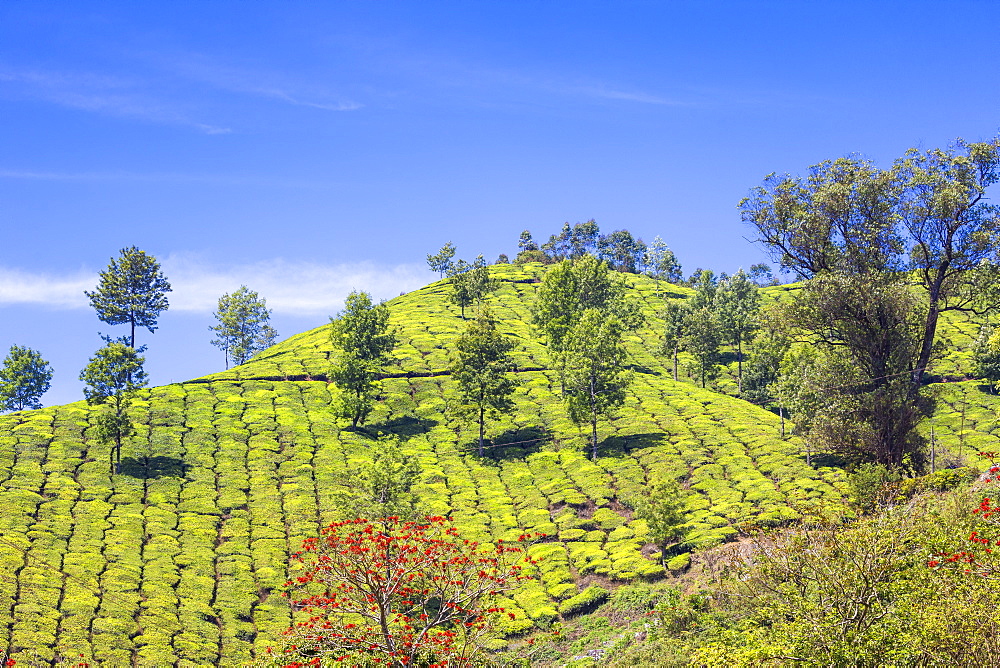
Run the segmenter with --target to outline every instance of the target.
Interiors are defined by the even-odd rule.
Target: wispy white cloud
[[[184,79],[205,84],[219,90],[274,100],[292,105],[336,112],[360,110],[363,105],[331,90],[327,86],[304,80],[293,74],[257,67],[242,67],[229,64],[204,54],[176,53],[165,59],[160,53],[150,57],[162,68]]]
[[[377,299],[388,299],[420,287],[434,278],[425,266],[412,264],[388,266],[368,262],[334,265],[294,262],[283,259],[275,259],[249,264],[214,268],[189,255],[171,255],[162,260],[163,272],[171,283],[172,291],[168,296],[171,310],[210,313],[217,307],[219,297],[244,285],[259,293],[276,313],[307,316],[333,315],[341,308],[344,298],[353,290],[367,291]],[[89,305],[83,290],[93,290],[97,282],[97,272],[79,272],[69,275],[53,275],[0,267],[0,305],[33,304],[56,308],[84,308]]]
[[[670,99],[641,91],[632,91],[618,90],[601,86],[571,86],[564,89],[569,93],[576,93],[584,96],[601,99],[656,105],[673,106],[690,106],[694,102]]]
[[[34,273],[11,268],[0,267],[0,305],[29,304],[43,305],[55,308],[79,308],[87,306],[88,300],[82,292],[93,289],[97,276],[84,272],[79,272],[69,275],[58,275]]]
[[[225,134],[231,132],[230,128],[207,123],[191,118],[189,114],[174,102],[165,102],[162,98],[145,90],[147,84],[141,80],[87,72],[53,71],[7,67],[0,65],[0,83],[6,84],[0,90],[7,97],[34,99],[69,108],[112,116],[130,118],[161,124],[189,126],[207,134]]]

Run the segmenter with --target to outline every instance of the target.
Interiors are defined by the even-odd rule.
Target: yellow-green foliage
[[[79,657],[103,665],[241,665],[262,656],[292,621],[287,603],[279,596],[290,553],[334,516],[338,476],[367,457],[372,440],[366,433],[344,431],[331,414],[332,389],[325,381],[331,349],[327,325],[290,338],[230,371],[144,391],[132,407],[139,434],[124,446],[122,473],[108,477],[109,450],[88,437],[95,412],[82,402],[0,417],[0,646],[22,663]],[[487,298],[502,333],[515,338],[520,380],[514,414],[488,425],[489,456],[481,460],[471,453],[477,427],[454,419],[448,411],[458,394],[446,372],[453,343],[465,326],[443,280],[390,302],[391,318],[401,341],[368,428],[400,435],[403,449],[417,458],[423,470],[417,488],[429,513],[452,515],[465,536],[477,540],[514,539],[524,532],[548,534],[529,550],[538,559],[537,577],[504,604],[516,615],[505,630],[513,633],[552,619],[583,576],[594,574],[619,583],[663,573],[663,567],[640,552],[649,542],[646,522],[632,518],[631,505],[644,494],[647,480],[672,478],[685,482],[691,524],[690,547],[726,540],[742,522],[777,524],[795,518],[798,499],[813,498],[839,503],[847,490],[841,470],[806,465],[800,441],[780,439],[778,416],[728,396],[675,381],[657,352],[661,323],[658,314],[664,291],[683,298],[688,291],[636,276],[624,277],[645,309],[646,325],[625,339],[636,376],[623,409],[599,426],[602,443],[597,463],[586,458],[586,439],[567,418],[545,349],[529,324],[528,309],[543,269],[542,265],[492,267],[501,287]],[[988,429],[984,405],[976,429]]]

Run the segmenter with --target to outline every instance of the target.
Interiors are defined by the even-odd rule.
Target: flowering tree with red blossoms
[[[522,563],[535,564],[525,553],[524,546],[531,537],[523,534],[518,542],[483,545],[463,539],[447,517],[430,517],[421,522],[404,521],[394,517],[376,520],[357,519],[328,525],[318,538],[308,538],[293,559],[304,565],[304,571],[286,584],[294,611],[303,618],[287,631],[286,656],[296,658],[286,668],[340,661],[353,665],[370,664],[398,667],[419,665],[440,666],[469,666],[501,615],[514,615],[497,606],[497,598],[526,579]]]
[[[940,552],[927,562],[928,566],[935,569],[952,567],[962,569],[964,573],[991,579],[1000,578],[1000,505],[997,505],[992,497],[983,497],[978,507],[970,511],[981,520],[978,527],[969,534],[968,541],[969,545],[967,549],[954,552]],[[996,465],[1000,453],[994,452],[980,452],[979,455],[988,458],[993,464],[984,480],[985,484],[1000,483],[1000,465]]]

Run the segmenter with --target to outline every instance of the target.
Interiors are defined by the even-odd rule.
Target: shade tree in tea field
[[[597,309],[587,309],[565,338],[563,348],[557,355],[563,384],[563,395],[571,420],[578,425],[588,424],[591,428],[591,441],[592,457],[596,462],[598,450],[597,424],[600,417],[610,417],[625,400],[625,393],[631,380],[632,373],[625,368],[626,351],[621,341],[625,328],[615,314]]]
[[[987,189],[1000,181],[1000,137],[988,142],[971,143],[960,140],[947,149],[911,150],[885,171],[860,158],[843,158],[814,165],[806,177],[772,175],[739,204],[743,219],[757,229],[758,239],[783,266],[807,281],[788,316],[792,325],[812,334],[825,353],[824,360],[835,399],[819,418],[819,435],[841,452],[891,466],[920,466],[921,439],[914,430],[921,411],[918,388],[932,358],[940,315],[952,311],[984,314],[998,306],[997,275],[1000,270],[1000,209],[987,201]],[[919,299],[911,293],[911,279],[920,287]],[[851,412],[860,413],[858,419],[848,419]],[[864,444],[854,444],[863,432]]]
[[[87,403],[92,406],[107,406],[106,410],[98,414],[93,430],[97,440],[102,443],[114,443],[110,466],[113,473],[120,462],[122,441],[136,433],[128,409],[136,392],[147,385],[148,377],[143,368],[144,359],[135,349],[118,342],[110,342],[96,352],[80,375],[80,380],[85,383],[84,393]]]
[[[16,411],[41,407],[40,398],[49,388],[53,374],[52,367],[43,359],[38,351],[17,345],[12,345],[0,369],[0,409],[7,411]]]
[[[487,295],[497,288],[497,282],[490,277],[489,269],[482,255],[479,255],[471,265],[460,260],[454,272],[450,273],[452,290],[450,295],[452,302],[459,306],[461,310],[461,317],[465,319],[465,309],[474,304],[481,304]]]
[[[484,456],[485,418],[511,412],[515,407],[511,397],[518,383],[510,374],[516,368],[509,354],[514,348],[514,341],[497,331],[497,322],[487,308],[481,308],[476,318],[459,338],[455,345],[456,354],[451,367],[452,377],[458,385],[460,398],[459,413],[474,415],[479,428],[478,445],[479,456]]]
[[[370,457],[358,465],[349,467],[346,472],[336,476],[341,486],[334,498],[338,516],[347,519],[362,518],[377,520],[392,517],[413,520],[419,516],[419,498],[413,489],[419,478],[421,469],[415,457],[403,452],[398,439],[393,436],[380,436],[369,448]]]
[[[758,326],[758,314],[760,302],[759,289],[741,268],[737,273],[721,281],[714,299],[714,303],[721,336],[735,348],[737,359],[737,379],[739,394],[743,393],[743,348]]]
[[[675,479],[661,479],[646,487],[642,496],[635,501],[636,518],[646,521],[649,527],[649,535],[661,551],[661,562],[666,566],[669,546],[682,538],[685,532],[686,519],[683,492]]]
[[[244,285],[232,293],[225,294],[219,299],[217,309],[214,314],[218,324],[209,328],[218,338],[210,342],[224,351],[227,370],[231,361],[233,365],[239,365],[244,363],[257,353],[273,345],[278,333],[269,323],[272,311],[266,308],[266,300],[260,297],[257,292],[250,290]]]
[[[542,335],[550,351],[559,352],[563,347],[564,339],[588,309],[615,312],[621,326],[627,330],[636,329],[641,323],[642,317],[637,305],[627,298],[625,285],[616,276],[612,275],[606,262],[601,261],[591,255],[585,255],[574,261],[564,260],[547,272],[537,291],[531,314],[532,322]]]
[[[440,277],[444,277],[444,275],[450,273],[454,265],[453,259],[456,253],[456,248],[450,240],[435,254],[427,254],[427,261],[428,265],[432,271],[438,272]]]
[[[678,381],[678,356],[687,333],[688,318],[690,314],[690,306],[686,300],[671,300],[666,302],[662,315],[664,325],[661,352],[671,357],[673,381]]]
[[[351,420],[353,429],[363,423],[372,409],[378,389],[378,376],[381,370],[390,360],[390,355],[396,344],[396,336],[389,324],[389,310],[384,304],[374,304],[369,293],[352,291],[347,297],[344,310],[335,318],[331,318],[331,339],[336,350],[334,363],[330,373],[330,380],[341,390],[334,409],[337,415]]]
[[[168,308],[169,304],[166,293],[171,291],[171,286],[164,276],[156,258],[133,246],[121,249],[119,258],[111,258],[107,269],[99,273],[99,284],[93,292],[84,291],[100,320],[112,325],[130,324],[130,334],[127,339],[123,337],[122,342],[134,348],[136,326],[145,327],[151,334],[156,330],[159,314]]]

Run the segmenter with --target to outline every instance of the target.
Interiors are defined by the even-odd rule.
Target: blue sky
[[[462,257],[512,255],[522,228],[544,239],[566,222],[596,219],[604,232],[625,227],[649,241],[659,233],[689,272],[699,266],[728,272],[764,259],[734,207],[768,172],[799,172],[822,160],[857,152],[886,166],[910,147],[941,147],[955,138],[986,139],[1000,131],[1000,73],[995,38],[1000,2],[312,2],[0,2],[0,353],[14,343],[39,349],[55,368],[54,388],[42,401],[59,404],[82,396],[77,374],[100,343],[97,332],[122,333],[98,321],[82,295],[118,248],[136,245],[158,257],[175,288],[157,334],[141,334],[153,382],[179,381],[223,368],[222,354],[207,343],[217,297],[246,284],[267,299],[282,337],[324,323],[353,287],[386,299],[432,280],[423,258],[451,239]]]

